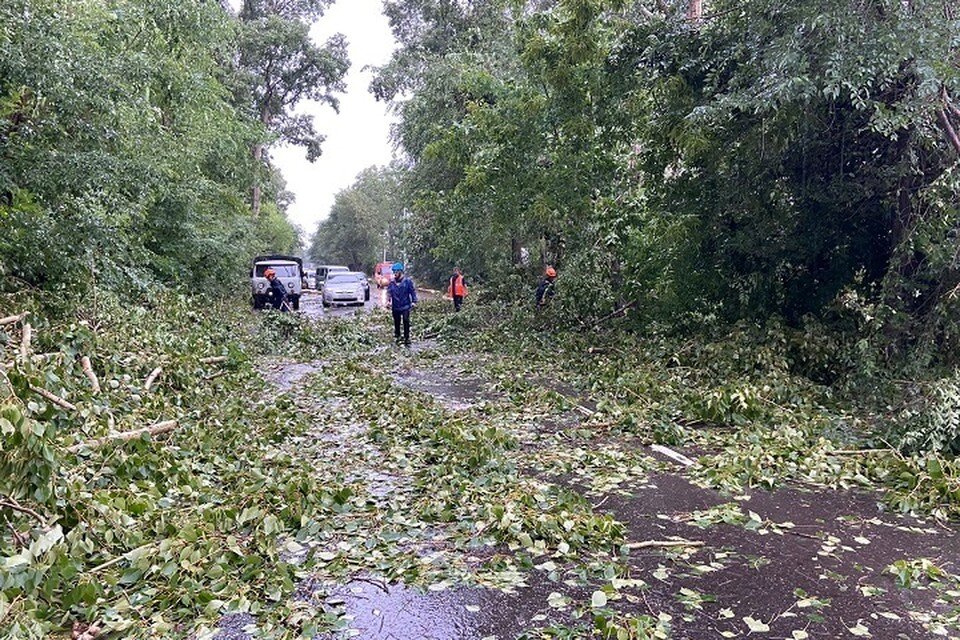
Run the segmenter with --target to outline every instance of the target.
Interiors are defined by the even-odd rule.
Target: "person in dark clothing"
[[[290,308],[287,302],[287,292],[282,282],[277,278],[275,270],[269,268],[263,273],[269,282],[269,287],[270,303],[274,309],[286,311]]]
[[[557,272],[552,266],[548,266],[545,271],[545,274],[536,291],[536,307],[538,311],[550,302],[555,294],[555,284],[557,276]]]
[[[401,323],[403,328],[403,344],[410,346],[410,313],[412,308],[416,306],[418,300],[415,286],[412,280],[404,276],[404,265],[398,262],[392,266],[393,280],[388,286],[387,296],[392,312],[394,324],[396,344],[401,344]]]
[[[463,301],[467,294],[467,289],[465,280],[459,267],[454,267],[454,271],[449,281],[448,294],[453,300],[455,311],[460,312]]]

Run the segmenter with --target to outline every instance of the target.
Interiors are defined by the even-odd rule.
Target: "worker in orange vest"
[[[536,292],[536,307],[538,311],[550,303],[556,291],[557,270],[552,266],[547,266],[545,270],[544,276],[541,280]]]
[[[449,281],[448,294],[453,300],[455,311],[460,312],[463,301],[467,294],[467,289],[463,275],[460,267],[454,267],[454,271]]]

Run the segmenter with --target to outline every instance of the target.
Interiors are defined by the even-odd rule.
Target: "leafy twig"
[[[30,516],[37,520],[42,526],[46,526],[46,521],[44,517],[32,509],[22,506],[17,500],[10,496],[7,496],[0,498],[0,507],[7,508]]]

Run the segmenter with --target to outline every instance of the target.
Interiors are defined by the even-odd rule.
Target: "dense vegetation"
[[[310,258],[368,269],[382,256],[410,259],[416,279],[440,281],[459,263],[475,287],[464,314],[426,303],[416,319],[418,335],[442,340],[436,348],[410,354],[374,344],[379,322],[315,323],[299,315],[249,315],[237,300],[214,295],[228,273],[240,276],[253,253],[296,251],[301,240],[283,212],[290,197],[268,154],[275,141],[298,145],[316,159],[324,136],[295,107],[307,98],[336,108],[348,62],[342,37],[314,44],[309,27],[334,0],[245,0],[234,5],[200,0],[7,0],[0,12],[0,637],[44,638],[73,631],[78,638],[206,636],[225,612],[253,612],[263,636],[310,636],[346,623],[340,613],[291,596],[308,570],[335,582],[370,569],[412,583],[516,585],[538,555],[555,554],[588,581],[627,574],[615,547],[626,541],[624,527],[577,494],[540,479],[577,468],[589,486],[660,468],[635,443],[666,443],[706,452],[687,477],[704,486],[736,491],[797,481],[823,487],[883,487],[889,508],[947,518],[960,515],[960,254],[956,248],[960,216],[960,16],[950,0],[809,0],[384,0],[399,47],[370,89],[399,115],[394,135],[404,157],[393,167],[369,169],[339,197],[311,241]],[[471,413],[439,406],[427,393],[397,404],[389,372],[439,358],[466,355],[457,370],[486,378],[502,400]],[[263,368],[294,356],[331,373],[310,379],[309,403],[264,392]],[[410,484],[384,506],[350,467],[378,471],[381,465]],[[410,540],[432,545],[440,535],[457,551],[485,546],[513,551],[479,564],[452,553],[411,554]],[[664,621],[650,614],[603,628],[604,637],[662,638]],[[558,294],[546,311],[531,312],[532,288],[548,263],[559,268]],[[574,408],[584,412],[544,450],[523,439]],[[315,430],[352,427],[358,417],[369,428],[331,447]],[[623,452],[605,446],[605,435],[630,438]]]
[[[951,3],[867,2],[631,2],[596,0],[546,2],[390,0],[384,4],[400,47],[372,83],[375,95],[395,103],[400,118],[394,134],[406,155],[404,207],[409,211],[404,238],[419,276],[441,280],[454,263],[507,299],[528,301],[537,275],[547,263],[560,268],[562,292],[555,320],[560,326],[585,327],[626,306],[624,329],[705,339],[729,333],[755,336],[757,347],[785,332],[796,346],[789,355],[792,372],[893,408],[878,422],[910,449],[952,451],[960,447],[955,366],[960,342],[960,267],[956,245],[960,208],[959,15]]]
[[[251,254],[265,250],[292,252],[300,241],[283,212],[286,195],[281,177],[265,162],[264,147],[277,137],[305,145],[313,158],[319,153],[320,138],[303,117],[287,115],[301,97],[325,97],[331,102],[346,70],[345,51],[339,38],[322,51],[308,41],[309,22],[330,2],[314,0],[299,2],[247,1],[239,17],[215,3],[187,0],[159,3],[137,0],[62,3],[51,0],[16,0],[0,5],[0,264],[3,287],[15,291],[28,287],[82,294],[96,284],[139,294],[150,284],[189,280],[191,286],[213,288],[227,274],[240,275]],[[259,215],[251,216],[251,190],[259,194],[261,182],[266,196]],[[272,56],[269,74],[260,69],[261,61]]]

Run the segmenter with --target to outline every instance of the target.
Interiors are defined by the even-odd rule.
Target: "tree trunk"
[[[252,188],[252,198],[251,202],[253,215],[255,218],[259,217],[261,209],[261,200],[260,171],[262,167],[263,151],[263,144],[257,143],[253,149],[253,155],[255,162],[255,167],[254,182]]]
[[[689,0],[687,14],[688,20],[699,23],[702,18],[703,10],[703,0]]]

